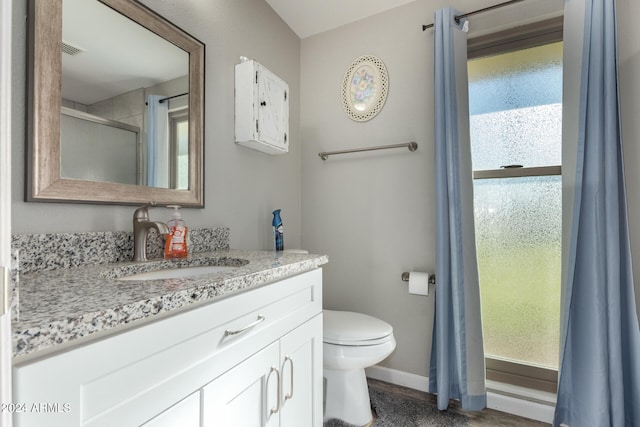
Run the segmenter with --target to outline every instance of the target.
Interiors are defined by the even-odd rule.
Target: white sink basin
[[[238,267],[233,266],[195,266],[189,267],[170,268],[133,274],[119,278],[119,280],[129,281],[138,280],[153,280],[164,279],[185,278],[228,271]]]

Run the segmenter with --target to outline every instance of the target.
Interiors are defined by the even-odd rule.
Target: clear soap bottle
[[[170,205],[166,207],[175,209],[173,211],[172,217],[167,224],[169,231],[169,233],[166,238],[165,251],[165,259],[183,258],[188,256],[187,237],[188,229],[184,221],[181,217],[180,206],[176,205]]]

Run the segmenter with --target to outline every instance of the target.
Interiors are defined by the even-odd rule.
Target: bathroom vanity
[[[253,251],[214,251],[196,255],[180,267],[216,263],[233,267],[220,272],[174,279],[120,280],[142,270],[176,268],[160,260],[147,263],[123,263],[28,273],[20,277],[20,320],[14,323],[14,420],[16,427],[35,426],[268,426],[322,426],[322,265],[328,261],[324,256]],[[58,306],[65,298],[71,299],[68,307]]]

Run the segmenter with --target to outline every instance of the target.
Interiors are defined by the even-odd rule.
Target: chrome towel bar
[[[434,285],[436,284],[436,275],[434,274],[430,274],[429,277],[428,283]],[[408,282],[409,280],[409,272],[403,272],[401,276],[402,281]]]
[[[353,149],[346,150],[327,152],[321,152],[317,155],[323,160],[327,160],[328,156],[333,155],[350,153],[379,150],[397,148],[407,148],[412,152],[417,150],[418,146],[417,142],[411,142],[407,143],[389,145],[372,147],[368,147]]]

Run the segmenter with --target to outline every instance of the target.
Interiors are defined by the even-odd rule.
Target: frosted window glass
[[[487,356],[519,363],[557,369],[560,327],[561,231],[561,176],[540,176],[534,177],[480,179],[474,180],[474,201],[485,349]],[[498,169],[502,166],[515,164],[531,167],[561,165],[562,87],[562,42],[469,61],[469,94],[472,161],[474,170]]]
[[[560,290],[561,180],[559,176],[534,177],[475,180],[474,190],[475,196],[476,232],[481,289],[485,352],[489,356],[558,369]]]
[[[561,176],[532,177],[474,180],[474,199],[476,233],[481,290],[485,354],[489,356],[557,369],[558,360],[559,336],[561,225]]]
[[[562,42],[468,61],[469,81],[469,103],[473,166],[474,170],[498,169],[505,165],[519,164],[527,167],[561,165],[562,54]]]
[[[472,146],[473,166],[474,170],[498,169],[502,166],[518,164],[529,167],[561,165],[561,122],[562,104],[552,104],[488,113],[470,117],[470,126],[472,138]]]

